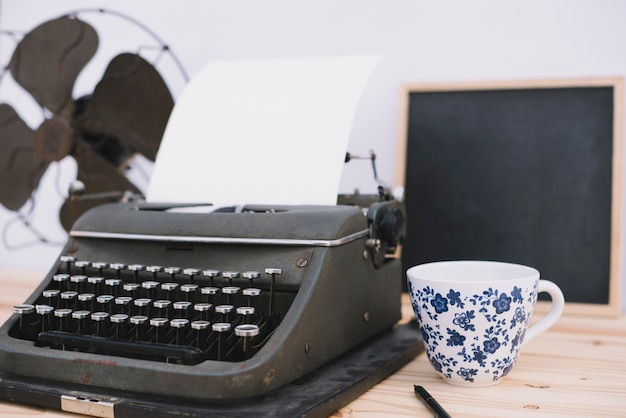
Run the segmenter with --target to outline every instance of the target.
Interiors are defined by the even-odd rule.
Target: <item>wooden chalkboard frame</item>
[[[406,187],[407,164],[408,159],[407,150],[409,140],[410,109],[411,98],[422,93],[430,94],[451,92],[468,93],[479,91],[505,91],[529,89],[570,89],[590,87],[607,87],[613,90],[612,147],[612,172],[610,188],[610,221],[610,233],[609,254],[604,255],[609,261],[608,289],[603,289],[607,280],[603,279],[602,291],[608,291],[608,303],[566,302],[565,313],[598,316],[618,316],[621,311],[622,260],[623,197],[624,121],[624,81],[622,77],[608,77],[606,78],[593,78],[546,80],[498,81],[488,82],[421,83],[404,84],[401,89],[399,111],[399,124],[396,155],[396,167],[394,177],[394,187],[404,187],[405,198],[411,191]],[[548,303],[539,301],[537,311],[546,311]],[[407,242],[416,238],[408,235]],[[549,278],[559,284],[558,279]],[[409,212],[408,223],[412,219]]]

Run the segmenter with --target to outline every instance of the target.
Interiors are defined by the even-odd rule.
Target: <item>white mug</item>
[[[489,386],[497,383],[510,372],[517,359],[523,345],[553,325],[561,316],[564,305],[564,297],[558,286],[552,282],[540,279],[540,273],[534,268],[522,265],[490,261],[445,261],[418,265],[407,270],[408,291],[430,362],[438,373],[449,383],[463,386]],[[550,311],[533,326],[528,326],[539,292],[547,292],[552,300]]]

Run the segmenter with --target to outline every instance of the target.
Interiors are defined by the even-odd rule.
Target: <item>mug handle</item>
[[[560,288],[553,282],[546,280],[539,280],[538,285],[538,293],[545,292],[549,294],[551,298],[551,307],[548,313],[532,326],[527,329],[522,346],[524,345],[551,327],[560,317],[563,311],[565,302],[563,294]]]

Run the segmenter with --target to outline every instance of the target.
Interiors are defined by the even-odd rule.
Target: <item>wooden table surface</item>
[[[433,413],[413,393],[413,384],[423,385],[453,417],[626,417],[626,315],[619,318],[590,318],[569,315],[561,318],[555,326],[526,345],[511,373],[498,385],[485,388],[464,388],[447,384],[438,377],[423,354],[352,402],[334,413],[332,417],[432,417]],[[41,279],[33,274],[0,272],[0,321],[4,322],[11,312],[11,307],[24,301]],[[21,417],[66,417],[75,415],[26,406],[0,402],[0,416]],[[403,322],[413,317],[408,298],[403,299]]]

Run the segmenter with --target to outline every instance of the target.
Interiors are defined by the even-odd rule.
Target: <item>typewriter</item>
[[[234,211],[191,213],[188,206],[135,202],[104,204],[88,211],[74,224],[64,250],[42,283],[24,303],[14,306],[11,318],[0,328],[0,370],[8,376],[78,385],[88,389],[106,389],[202,401],[240,400],[262,396],[298,379],[393,326],[401,317],[402,270],[399,259],[390,256],[398,249],[404,233],[403,205],[394,199],[384,199],[363,207],[356,205],[316,206],[281,206],[249,205]]]

